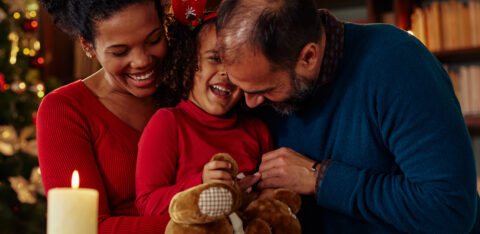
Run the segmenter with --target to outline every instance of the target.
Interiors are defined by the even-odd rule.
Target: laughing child
[[[189,32],[193,48],[183,48],[184,52],[177,61],[188,61],[188,58],[197,58],[186,65],[177,66],[184,72],[181,76],[172,72],[170,84],[178,87],[185,92],[184,99],[176,107],[159,109],[151,119],[146,127],[140,140],[136,171],[136,205],[141,215],[153,216],[167,213],[170,201],[175,194],[199,184],[214,181],[232,184],[232,178],[225,170],[231,166],[228,162],[218,161],[210,162],[211,157],[217,153],[228,153],[237,161],[240,173],[249,174],[256,172],[262,155],[272,149],[271,137],[266,126],[259,120],[243,114],[238,111],[237,104],[242,97],[242,93],[240,89],[228,81],[227,76],[216,49],[216,37],[215,14],[205,15],[202,23]],[[187,75],[190,69],[192,75]],[[189,44],[185,38],[185,45]]]

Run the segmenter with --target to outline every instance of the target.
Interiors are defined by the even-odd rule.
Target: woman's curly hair
[[[190,92],[193,86],[193,81],[195,73],[198,69],[197,48],[197,41],[199,36],[202,32],[206,25],[215,25],[215,19],[208,20],[196,28],[192,32],[189,28],[173,18],[173,16],[168,15],[166,23],[167,29],[167,36],[169,39],[169,49],[167,55],[164,59],[162,66],[162,71],[161,82],[163,86],[166,86],[170,89],[166,92],[172,92],[166,98],[165,90],[158,90],[156,95],[157,102],[165,102],[165,98],[171,99],[172,98],[179,100],[180,99],[187,99]]]
[[[134,4],[154,1],[159,18],[163,20],[164,13],[160,0],[41,0],[41,3],[52,17],[54,23],[63,31],[73,37],[81,36],[82,37],[93,44],[96,35],[95,28],[95,23],[109,18],[116,13]]]

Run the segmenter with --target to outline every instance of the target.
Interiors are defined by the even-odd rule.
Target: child
[[[208,15],[203,19],[203,23],[196,27],[191,33],[196,46],[190,51],[197,51],[192,57],[196,56],[198,66],[193,76],[176,76],[177,82],[171,82],[180,84],[188,94],[188,100],[184,100],[174,108],[162,108],[151,119],[145,129],[139,143],[139,149],[136,172],[136,204],[140,214],[150,216],[164,214],[168,211],[168,207],[171,199],[176,193],[200,184],[212,181],[217,181],[229,184],[233,183],[229,174],[223,170],[232,166],[225,162],[209,162],[213,155],[220,152],[230,154],[238,163],[239,171],[248,174],[256,171],[262,154],[271,150],[272,146],[271,138],[266,126],[260,121],[240,113],[236,110],[237,102],[243,97],[240,89],[229,82],[216,49],[216,31],[214,15]],[[180,65],[179,69],[188,70]],[[175,12],[175,17],[182,21]]]

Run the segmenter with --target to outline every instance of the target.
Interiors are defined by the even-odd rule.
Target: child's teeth
[[[217,89],[224,92],[230,92],[230,90],[229,90],[217,85],[213,85],[213,88]]]

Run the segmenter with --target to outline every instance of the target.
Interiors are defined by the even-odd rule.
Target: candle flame
[[[80,184],[79,178],[79,174],[77,170],[74,170],[73,174],[72,175],[71,184],[72,188],[79,188],[79,182]]]

